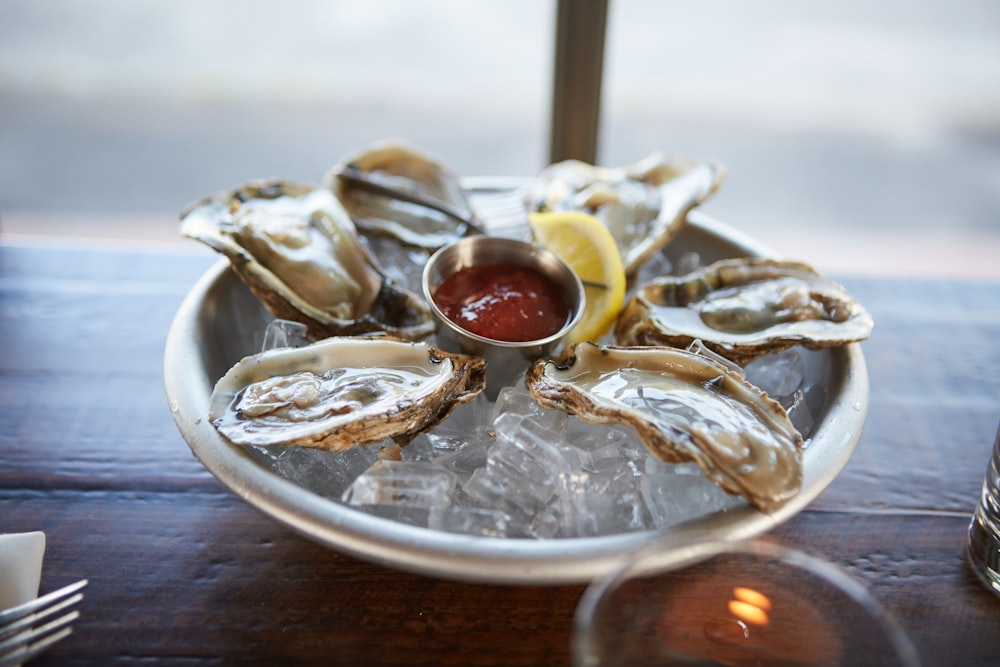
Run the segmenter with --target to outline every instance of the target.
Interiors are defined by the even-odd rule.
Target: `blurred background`
[[[548,161],[556,0],[368,0],[200,1],[196,3],[117,0],[4,0],[0,5],[0,236],[115,239],[199,249],[177,234],[177,212],[195,198],[263,176],[315,181],[340,157],[384,137],[401,138],[441,158],[462,175],[535,175]],[[1000,4],[989,0],[755,0],[704,0],[698,3],[652,0],[610,0],[598,162],[617,167],[657,150],[714,158],[728,166],[728,180],[703,211],[789,255],[831,272],[1000,277]]]

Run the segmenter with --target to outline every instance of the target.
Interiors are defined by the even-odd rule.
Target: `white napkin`
[[[38,594],[45,544],[45,534],[40,532],[13,534],[0,534],[0,611],[36,598]]]

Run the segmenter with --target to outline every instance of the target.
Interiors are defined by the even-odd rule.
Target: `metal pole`
[[[557,12],[552,113],[550,131],[550,162],[573,158],[596,164],[599,119],[608,0],[558,0]]]

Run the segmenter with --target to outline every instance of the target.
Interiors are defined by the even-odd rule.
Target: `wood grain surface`
[[[568,665],[573,615],[584,586],[533,587],[473,585],[402,573],[344,556],[299,537],[224,490],[193,456],[172,422],[162,383],[163,350],[168,327],[185,293],[216,258],[203,253],[7,242],[0,245],[0,532],[45,531],[48,541],[41,586],[43,592],[86,576],[91,582],[73,635],[33,664],[44,665],[368,664],[373,665]],[[911,635],[926,665],[1000,665],[1000,600],[981,586],[965,565],[964,540],[1000,415],[1000,283],[845,277],[840,281],[874,313],[876,333],[863,346],[871,382],[870,414],[859,447],[840,477],[804,511],[771,533],[769,537],[837,562],[865,583]]]

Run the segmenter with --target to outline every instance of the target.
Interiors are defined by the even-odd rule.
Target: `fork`
[[[11,667],[34,657],[72,633],[71,623],[80,616],[77,610],[66,611],[83,599],[82,589],[89,583],[86,579],[74,583],[18,606],[0,612],[0,667]]]
[[[375,176],[362,170],[355,163],[350,163],[341,169],[337,175],[340,180],[370,192],[401,201],[421,206],[439,212],[465,225],[475,233],[485,234],[482,224],[475,215],[470,215],[444,202],[418,192],[396,187],[383,183]]]
[[[436,199],[417,192],[394,187],[381,182],[352,163],[345,166],[337,175],[341,180],[373,193],[425,207],[443,214],[466,225],[472,233],[512,238],[524,241],[531,241],[533,237],[529,221],[529,215],[524,189],[514,186],[493,188],[475,191],[471,203],[473,211],[471,215]],[[603,290],[607,289],[607,284],[586,280],[580,280],[585,286]]]
[[[342,168],[337,175],[340,180],[373,193],[424,207],[438,212],[467,226],[471,232],[478,234],[530,236],[527,220],[528,214],[522,193],[515,189],[503,188],[476,194],[472,213],[417,191],[396,187],[383,182],[377,176],[362,170],[352,163]]]

